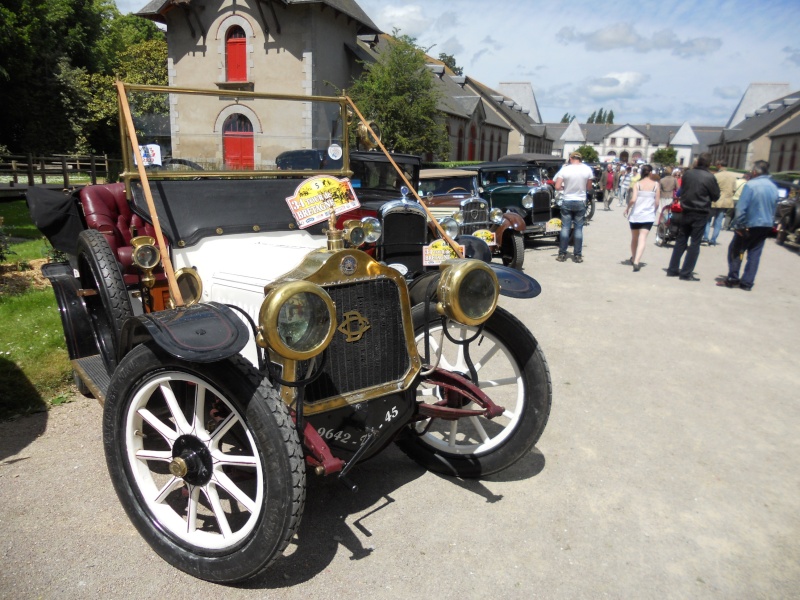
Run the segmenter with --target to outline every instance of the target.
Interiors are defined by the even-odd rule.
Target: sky
[[[442,52],[452,55],[467,75],[495,89],[500,82],[531,82],[544,122],[558,122],[566,112],[584,123],[591,113],[601,108],[614,111],[615,123],[725,125],[750,82],[788,83],[792,91],[800,90],[800,0],[714,1],[703,0],[620,3],[577,0],[421,0],[356,0],[381,31],[409,35],[434,58]],[[147,1],[116,0],[122,13],[140,9]]]

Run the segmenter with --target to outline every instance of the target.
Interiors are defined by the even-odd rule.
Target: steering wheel
[[[455,191],[461,190],[466,192],[469,191],[465,188],[461,187],[455,187],[453,188],[449,189],[447,193],[451,193]]]

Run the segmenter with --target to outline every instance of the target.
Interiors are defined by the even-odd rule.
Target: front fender
[[[129,319],[123,327],[121,339],[121,355],[125,354],[136,345],[151,339],[168,354],[185,361],[205,363],[216,362],[239,353],[249,341],[250,331],[230,307],[214,302],[210,302],[168,310],[145,314]]]
[[[526,227],[525,218],[515,211],[509,210],[504,213],[502,222],[495,231],[497,244],[502,244],[503,238],[507,231],[524,234]]]

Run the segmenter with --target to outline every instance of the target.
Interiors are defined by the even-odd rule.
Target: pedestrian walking
[[[749,292],[753,287],[765,240],[772,232],[774,216],[779,197],[778,189],[769,176],[769,163],[764,160],[756,161],[751,172],[751,178],[744,187],[738,203],[733,221],[734,235],[728,250],[728,274],[724,283],[728,287],[738,287]],[[745,252],[747,256],[747,262],[740,280],[740,271]]]
[[[613,166],[609,163],[606,171],[603,175],[604,181],[603,190],[604,194],[603,198],[604,206],[604,210],[607,211],[611,210],[610,205],[612,201],[615,187],[614,184],[615,176]]]
[[[623,165],[620,169],[618,201],[618,206],[621,207],[627,203],[627,197],[631,179],[631,171]]]
[[[718,200],[720,195],[719,186],[714,176],[709,171],[710,153],[701,153],[697,159],[695,167],[685,172],[682,178],[682,185],[680,193],[680,200],[682,215],[678,230],[678,234],[666,275],[672,277],[678,277],[685,281],[699,281],[693,272],[699,256],[702,237],[712,202]],[[686,256],[681,266],[681,260],[685,251]]]
[[[574,225],[574,247],[573,260],[577,263],[583,262],[582,251],[583,236],[582,232],[586,210],[587,192],[592,190],[593,171],[589,166],[583,163],[581,153],[574,152],[569,155],[569,163],[561,168],[555,176],[555,189],[563,192],[561,208],[561,217],[562,225],[560,235],[558,261],[563,263],[566,259],[566,253],[571,231]]]
[[[660,213],[659,205],[660,195],[660,187],[657,175],[648,163],[640,168],[641,180],[632,186],[631,198],[623,214],[629,221],[631,232],[631,259],[634,272],[638,272],[641,267],[640,263],[645,247],[648,234]]]
[[[718,171],[714,175],[718,183],[720,190],[720,198],[712,207],[706,225],[704,235],[704,241],[713,246],[717,244],[717,239],[721,230],[724,218],[727,211],[734,207],[733,197],[735,192],[736,184],[739,178],[737,174],[727,170],[727,161],[723,159],[717,162]]]

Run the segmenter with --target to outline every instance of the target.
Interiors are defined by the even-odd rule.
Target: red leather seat
[[[99,231],[105,236],[121,267],[126,284],[138,284],[139,270],[133,265],[130,238],[135,235],[147,235],[155,237],[154,229],[140,217],[131,211],[125,193],[124,183],[116,183],[88,186],[82,188],[78,193],[88,227]]]

